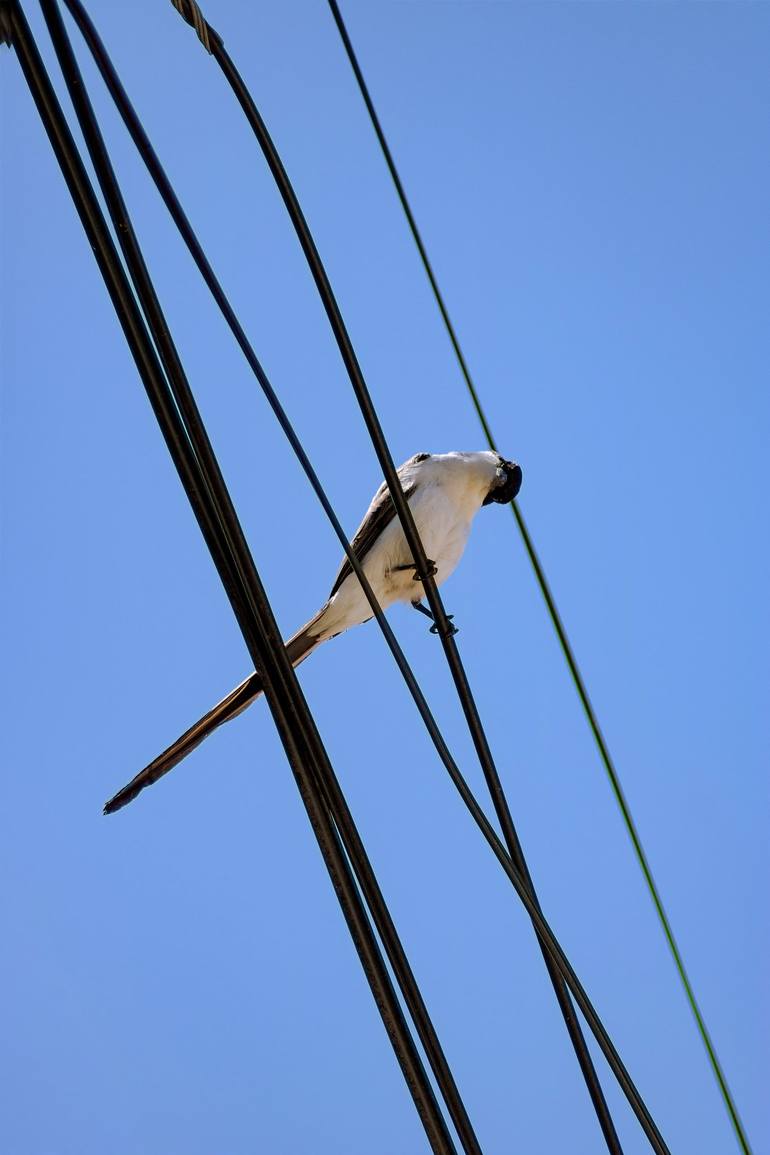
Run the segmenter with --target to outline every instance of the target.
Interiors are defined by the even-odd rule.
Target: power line
[[[40,0],[108,207],[152,334],[157,345],[176,400],[200,458],[204,472],[213,478],[211,485],[215,501],[224,505],[227,520],[232,519],[242,546],[246,546],[218,466],[193,399],[138,246],[70,46],[55,0]],[[309,747],[318,766],[321,792],[336,823],[370,909],[439,1084],[449,1105],[466,1152],[481,1155],[479,1146],[386,905],[341,790],[331,768],[306,706],[304,727],[311,736]],[[415,1051],[411,1056],[412,1066],[424,1084],[415,1100],[422,1109],[423,1119],[437,1149],[453,1149],[443,1122],[429,1099],[425,1071],[414,1064]]]
[[[323,507],[358,578],[438,752],[462,798],[509,878],[516,885],[524,886],[506,851],[464,780],[443,739],[411,669],[373,593],[363,570],[307,456],[223,290],[219,283],[137,116],[92,22],[79,0],[64,0],[82,34],[121,116],[182,237],[243,352]],[[593,1023],[604,1038],[600,1042],[612,1066],[615,1056],[614,1049],[593,1008],[589,1005]]]
[[[540,560],[518,503],[515,499],[511,505],[522,539],[582,706],[595,741],[656,911],[739,1144],[746,1155],[751,1155],[749,1141],[698,1003],[681,954],[621,785],[618,774],[589,696],[587,688]],[[387,141],[375,109],[336,0],[327,0],[360,90],[398,197],[406,218],[475,410],[490,448],[496,452],[497,447],[457,335],[451,320]]]
[[[327,803],[337,783],[315,725],[283,648],[282,639],[183,374],[179,376],[165,346],[163,358],[170,373],[171,389],[164,377],[88,178],[17,0],[10,0],[14,44],[25,76],[87,234],[168,447],[225,586],[236,591],[231,601],[252,657],[264,675],[267,698],[343,912],[383,1020],[433,1150],[441,1155],[453,1155],[455,1148],[400,1007],[345,856],[341,833]],[[84,92],[55,0],[40,0],[43,12],[113,218],[119,216],[122,202]],[[130,241],[123,250],[159,349],[166,345],[157,332],[152,286],[148,296],[142,259]],[[124,213],[120,222],[127,233],[131,227]]]

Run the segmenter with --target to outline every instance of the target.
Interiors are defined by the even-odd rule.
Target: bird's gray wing
[[[397,514],[387,483],[383,482],[376,494],[368,510],[351,543],[351,548],[361,564],[365,557],[381,534]],[[347,577],[354,572],[349,558],[345,555],[329,596],[333,597]],[[429,457],[428,453],[421,453],[412,457],[399,468],[398,472],[400,477],[407,468]],[[413,495],[419,483],[414,480],[410,485],[402,488],[407,501]]]

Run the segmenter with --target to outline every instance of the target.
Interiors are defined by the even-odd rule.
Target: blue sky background
[[[767,1149],[768,766],[768,269],[770,265],[770,6],[765,4],[345,3],[343,11],[502,450],[525,469],[521,502],[578,654],[693,979],[756,1151]],[[3,52],[3,660],[2,913],[0,1078],[4,1091],[0,1146],[11,1155],[237,1155],[255,1151],[387,1155],[427,1148],[351,944],[264,702],[253,707],[125,812],[103,819],[101,803],[250,669],[247,654],[166,452],[80,226],[12,54]],[[303,685],[368,847],[485,1151],[596,1153],[602,1144],[528,921],[437,762],[378,631],[370,625],[325,648],[302,668]],[[736,1149],[722,1105],[510,513],[493,507],[480,515],[463,564],[443,591],[545,909],[674,1152],[716,1155]],[[484,445],[325,3],[256,5],[218,0],[206,9],[259,102],[314,230],[395,456]],[[381,477],[315,291],[269,174],[223,79],[169,5],[90,4],[90,9],[181,198],[344,522],[352,532]],[[152,271],[283,631],[290,634],[326,597],[341,551],[96,81],[92,90]],[[483,788],[439,646],[418,616],[397,608],[390,617],[468,778]],[[627,1154],[649,1150],[608,1074],[605,1081]],[[39,12],[26,5],[50,64]]]

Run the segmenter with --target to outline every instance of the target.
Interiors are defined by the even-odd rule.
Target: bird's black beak
[[[499,472],[501,476],[482,503],[486,505],[492,502],[503,504],[508,504],[518,495],[522,482],[522,469],[515,463],[502,460]]]

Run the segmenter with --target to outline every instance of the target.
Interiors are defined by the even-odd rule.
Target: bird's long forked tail
[[[260,673],[254,672],[203,716],[111,798],[104,806],[103,814],[111,814],[133,801],[143,789],[157,781],[177,765],[210,734],[218,727],[235,717],[263,693],[263,683]],[[287,657],[295,667],[309,655],[326,637],[313,632],[326,606],[286,644]]]

